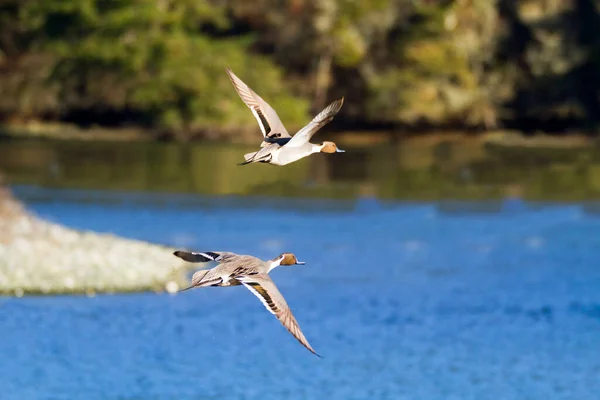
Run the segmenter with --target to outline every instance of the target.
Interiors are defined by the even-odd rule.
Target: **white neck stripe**
[[[271,262],[271,265],[269,267],[269,272],[280,265],[284,258],[284,256],[279,257],[281,258],[276,259],[276,260]]]

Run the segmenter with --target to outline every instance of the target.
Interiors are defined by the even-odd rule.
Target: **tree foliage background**
[[[0,5],[0,121],[6,123],[32,120],[62,121],[113,126],[135,125],[182,134],[244,128],[252,118],[234,91],[223,69],[227,66],[277,109],[282,120],[293,128],[301,124],[327,102],[342,95],[346,97],[341,119],[350,127],[382,127],[487,129],[501,127],[528,130],[539,129],[548,131],[595,130],[600,119],[600,0],[254,0],[1,0]]]

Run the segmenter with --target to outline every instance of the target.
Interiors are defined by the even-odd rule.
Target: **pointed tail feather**
[[[244,155],[245,160],[246,161],[242,163],[238,163],[238,165],[246,165],[253,162],[254,157],[256,156],[257,152],[252,152]]]
[[[195,285],[190,285],[190,286],[185,288],[178,291],[178,293],[184,292],[191,289],[195,287]]]
[[[210,270],[201,270],[194,273],[191,280],[191,285],[188,287],[180,290],[177,292],[183,292],[191,289],[197,287],[201,287],[200,283],[201,284],[202,280],[209,271]]]

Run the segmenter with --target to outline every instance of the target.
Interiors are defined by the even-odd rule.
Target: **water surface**
[[[316,154],[282,168],[261,164],[238,166],[246,152],[255,150],[254,146],[210,142],[178,143],[139,143],[32,140],[0,140],[0,168],[12,184],[34,184],[46,187],[187,193],[209,195],[249,195],[348,199],[368,195],[383,199],[439,200],[444,199],[501,199],[509,195],[534,200],[580,201],[600,198],[600,150],[594,147],[577,149],[514,149],[486,144],[475,137],[442,136],[436,141],[416,138],[375,146],[343,144],[347,152],[342,154]]]
[[[532,203],[513,200],[478,202],[381,202],[373,198],[341,201],[315,199],[293,203],[288,211],[286,198],[271,198],[261,206],[261,198],[201,197],[184,195],[46,190],[35,187],[16,187],[16,191],[37,214],[72,227],[112,233],[153,242],[202,250],[227,250],[270,258],[284,251],[293,251],[307,265],[277,269],[270,273],[292,309],[309,342],[326,358],[319,359],[299,345],[244,287],[201,289],[174,296],[164,294],[104,295],[91,298],[66,296],[0,299],[0,391],[2,399],[318,399],[593,399],[600,390],[600,226],[597,203],[575,204]]]

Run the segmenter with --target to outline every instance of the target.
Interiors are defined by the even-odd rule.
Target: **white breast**
[[[311,143],[307,143],[307,144],[300,147],[294,147],[286,148],[285,146],[273,153],[273,158],[271,163],[277,165],[285,165],[294,162],[311,154],[314,153],[313,146],[319,148]]]

